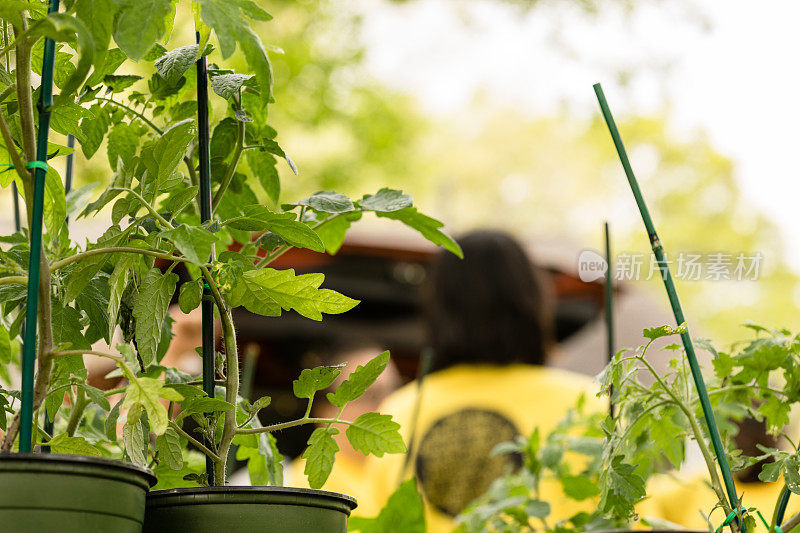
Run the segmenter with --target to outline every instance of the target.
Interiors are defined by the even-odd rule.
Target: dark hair
[[[518,242],[508,234],[498,231],[480,230],[457,239],[464,253],[463,261],[449,252],[441,252],[432,263],[424,303],[431,344],[435,354],[431,370],[440,370],[461,363],[507,364],[516,362],[543,365],[550,344],[552,319],[548,309],[544,288],[540,282],[538,274]]]

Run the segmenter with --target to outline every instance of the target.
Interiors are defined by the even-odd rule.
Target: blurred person
[[[373,517],[402,480],[415,476],[424,499],[429,532],[451,531],[455,525],[453,520],[471,501],[488,490],[490,483],[508,470],[522,465],[518,456],[491,456],[496,444],[513,440],[517,435],[528,436],[537,426],[543,435],[549,433],[585,392],[589,411],[605,410],[608,406],[595,396],[599,387],[587,376],[544,366],[554,348],[552,337],[553,320],[547,287],[518,242],[506,233],[484,230],[471,233],[458,240],[464,254],[463,261],[449,253],[442,253],[433,261],[423,302],[433,356],[431,372],[424,380],[421,391],[415,381],[392,394],[381,407],[379,412],[392,415],[399,424],[410,454],[369,458],[366,483],[371,484],[377,506],[370,508],[363,504],[356,514]],[[541,498],[551,504],[553,520],[560,520],[588,507],[567,500],[557,482],[543,484]]]
[[[352,447],[347,438],[343,427],[340,432],[334,437],[339,448],[330,476],[322,489],[346,494],[356,497],[359,506],[373,507],[371,490],[363,481],[366,456]],[[331,358],[322,364],[333,365],[347,363],[340,374],[329,388],[317,394],[318,401],[314,402],[312,414],[316,418],[335,418],[339,409],[324,399],[326,393],[335,390],[359,366],[363,366],[384,350],[373,345],[364,345],[357,348],[341,349]],[[378,411],[381,403],[401,385],[401,377],[391,358],[384,371],[362,396],[346,405],[340,418],[346,420],[354,420],[365,413]],[[307,478],[303,472],[305,465],[305,460],[298,458],[292,462],[287,470],[286,481],[287,486],[308,487]]]

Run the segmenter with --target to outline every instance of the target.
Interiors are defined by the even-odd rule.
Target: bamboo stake
[[[604,118],[609,130],[650,240],[652,250],[658,264],[677,326],[686,322],[671,273],[664,254],[664,250],[655,229],[654,225],[628,158],[626,150],[600,84],[593,85]],[[731,472],[706,388],[688,329],[680,334],[690,367],[714,450],[723,478],[731,509],[739,514],[739,501]],[[743,522],[739,527],[745,531]]]
[[[38,106],[39,116],[39,124],[37,144],[37,160],[35,165],[28,165],[35,168],[32,204],[32,221],[30,231],[30,243],[29,272],[27,290],[26,326],[23,346],[21,400],[21,421],[19,443],[19,452],[24,453],[32,452],[34,376],[36,354],[38,301],[39,297],[40,267],[42,248],[42,228],[44,189],[47,169],[47,152],[52,94],[55,44],[52,39],[46,38],[44,42],[43,62],[41,84],[41,94]],[[56,13],[59,7],[59,0],[50,0],[48,13]]]

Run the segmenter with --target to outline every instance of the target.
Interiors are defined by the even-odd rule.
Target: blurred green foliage
[[[601,248],[602,220],[611,220],[615,252],[649,252],[648,242],[607,132],[598,112],[555,111],[544,117],[476,98],[472,105],[450,116],[425,114],[413,97],[388,87],[372,77],[362,62],[366,52],[359,39],[360,15],[354,4],[333,0],[277,0],[261,3],[281,22],[255,25],[264,42],[280,47],[284,53],[271,53],[275,74],[275,105],[270,106],[270,121],[280,133],[278,140],[299,166],[299,177],[281,164],[282,199],[296,199],[323,188],[351,194],[384,186],[414,190],[417,203],[458,231],[486,225],[510,229],[521,237],[569,240],[578,251],[583,244]],[[668,254],[723,252],[764,253],[759,282],[676,281],[692,330],[716,337],[722,343],[733,339],[738,324],[750,319],[777,326],[796,327],[798,277],[787,265],[778,228],[743,196],[736,181],[734,164],[699,133],[674,133],[667,112],[646,117],[624,117],[619,123],[636,171]],[[193,42],[190,16],[178,17],[169,48]],[[79,161],[79,184],[108,180],[101,166],[91,167]],[[647,282],[636,282],[633,287],[646,286],[668,308],[658,276]],[[537,8],[537,13],[547,17],[547,4],[534,0],[497,0]],[[586,0],[577,4],[590,14],[603,2]],[[628,0],[607,3],[629,7]]]

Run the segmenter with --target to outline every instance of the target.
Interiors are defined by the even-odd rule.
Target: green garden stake
[[[42,246],[42,230],[44,189],[47,170],[47,152],[52,94],[55,47],[54,41],[46,37],[44,44],[40,99],[38,103],[39,121],[37,144],[37,160],[28,164],[28,168],[34,168],[34,183],[32,204],[33,208],[30,231],[30,243],[29,272],[27,290],[26,326],[23,346],[19,450],[22,454],[31,452],[33,443],[33,388],[36,353],[38,301],[38,292],[40,277],[40,265]],[[59,7],[59,0],[50,0],[48,13],[56,13]]]
[[[614,356],[615,352],[613,309],[613,269],[610,244],[609,224],[605,221],[604,228],[606,267],[604,294],[606,335],[607,347],[607,362],[610,363]],[[609,414],[613,419],[615,412],[613,401],[613,387],[609,392]]]
[[[209,132],[207,64],[205,55],[196,61],[197,85],[198,117],[199,190],[200,200],[201,222],[205,224],[211,222],[212,210],[210,175],[210,149]],[[202,326],[202,372],[203,390],[212,399],[215,395],[215,360],[213,300],[210,287],[204,282],[203,295],[201,304]],[[209,483],[214,485],[214,470],[212,460],[206,456],[206,467]],[[200,44],[200,33],[196,32],[196,41]]]
[[[397,485],[399,486],[404,481],[404,474],[413,454],[414,443],[417,431],[417,424],[422,404],[423,388],[424,379],[430,372],[434,356],[433,348],[427,347],[422,350],[420,357],[420,361],[417,378],[417,387],[413,409],[410,424],[410,432],[407,449],[399,475]]]
[[[593,86],[604,118],[609,130],[625,173],[643,220],[667,293],[676,323],[680,325],[686,322],[671,273],[660,241],[631,166],[621,137],[603,92],[599,83]],[[690,367],[714,449],[724,482],[730,505],[733,510],[739,509],[739,502],[734,482],[717,426],[712,408],[688,329],[680,334]],[[741,531],[745,532],[744,524],[741,524]]]

